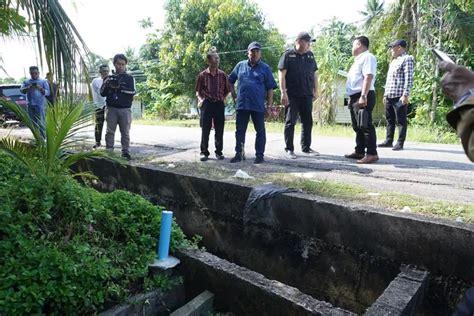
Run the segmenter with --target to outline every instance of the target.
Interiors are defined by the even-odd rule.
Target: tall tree
[[[359,12],[363,17],[364,24],[367,29],[371,24],[372,24],[374,20],[382,14],[384,10],[384,1],[374,0],[368,0],[367,2],[365,11],[359,11]]]
[[[230,72],[237,62],[246,58],[246,48],[251,41],[260,41],[263,46],[263,59],[275,69],[280,55],[283,51],[284,43],[282,35],[272,26],[267,24],[263,15],[256,5],[245,0],[171,0],[166,3],[166,21],[163,29],[156,32],[149,36],[147,44],[154,44],[141,50],[141,54],[146,54],[150,58],[150,52],[158,50],[158,55],[146,63],[145,71],[147,75],[147,82],[142,87],[142,95],[154,112],[158,111],[163,115],[168,115],[168,109],[173,106],[173,98],[179,96],[194,97],[194,87],[196,75],[206,66],[205,56],[210,47],[215,47],[221,54],[221,67],[225,72]]]

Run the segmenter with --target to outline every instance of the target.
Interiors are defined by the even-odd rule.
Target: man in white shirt
[[[375,56],[369,52],[369,39],[365,36],[359,36],[353,41],[352,52],[355,59],[348,74],[346,86],[346,92],[350,97],[349,108],[351,115],[352,126],[356,134],[356,147],[353,153],[345,155],[346,158],[357,159],[357,163],[362,164],[374,163],[379,160],[376,148],[376,133],[375,128],[372,123],[372,114],[375,104],[375,80],[377,64]]]
[[[106,97],[101,97],[100,90],[104,79],[108,77],[109,73],[109,69],[108,65],[104,64],[99,67],[99,71],[100,77],[94,78],[91,84],[94,105],[97,107],[95,115],[95,138],[96,144],[92,147],[95,149],[101,146],[101,140],[105,117],[105,105]]]

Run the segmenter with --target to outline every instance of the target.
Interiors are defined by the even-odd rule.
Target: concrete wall
[[[308,294],[337,306],[360,313],[373,303],[398,273],[400,264],[414,264],[431,272],[432,276],[425,305],[441,314],[447,313],[459,299],[462,291],[474,281],[474,257],[473,228],[466,225],[419,217],[414,215],[396,214],[380,210],[355,207],[301,194],[283,194],[260,205],[259,210],[244,219],[244,206],[251,188],[241,185],[182,175],[173,172],[137,167],[121,167],[105,161],[82,163],[83,168],[90,170],[101,180],[98,186],[107,191],[122,188],[138,193],[174,211],[178,222],[188,234],[198,234],[203,236],[204,245],[212,253],[293,286]]]

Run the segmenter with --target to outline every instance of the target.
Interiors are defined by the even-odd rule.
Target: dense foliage
[[[143,69],[147,77],[147,82],[139,86],[142,97],[147,105],[147,112],[165,118],[176,116],[176,108],[181,109],[184,102],[189,110],[190,98],[194,97],[194,87],[197,74],[206,67],[206,53],[214,46],[221,54],[221,68],[228,74],[238,62],[247,58],[246,48],[251,41],[259,41],[264,47],[262,57],[275,71],[278,60],[284,48],[284,39],[273,26],[267,24],[257,5],[245,0],[169,0],[166,6],[166,20],[164,28],[153,33],[149,34],[147,43],[141,51],[144,60]],[[188,97],[183,100],[180,96]]]
[[[378,99],[378,107],[382,107],[382,98],[388,67],[391,59],[387,44],[398,38],[405,38],[409,44],[408,53],[415,57],[415,69],[414,84],[411,97],[411,123],[424,126],[431,125],[435,133],[444,133],[451,130],[445,121],[445,114],[452,108],[452,102],[444,97],[438,84],[442,75],[437,68],[437,60],[431,55],[430,48],[436,47],[445,51],[458,63],[474,68],[474,1],[444,0],[429,1],[425,0],[400,0],[387,7],[383,7],[383,1],[368,0],[365,10],[361,12],[364,24],[356,26],[332,19],[323,25],[314,47],[314,51],[319,65],[321,97],[316,104],[318,122],[334,122],[334,108],[336,104],[334,93],[337,69],[348,70],[351,59],[351,38],[358,34],[363,34],[369,37],[371,44],[370,50],[376,56],[378,61],[376,87]]]
[[[149,279],[147,265],[152,262],[156,251],[156,242],[159,231],[161,210],[141,197],[124,191],[116,191],[112,193],[100,193],[93,189],[82,186],[67,176],[56,177],[54,182],[47,176],[33,176],[11,158],[1,154],[0,185],[0,217],[2,221],[0,228],[0,302],[0,315],[50,314],[68,315],[93,313],[102,309],[104,305],[119,302],[127,295],[153,284],[153,280]],[[171,249],[185,245],[185,236],[174,222]]]

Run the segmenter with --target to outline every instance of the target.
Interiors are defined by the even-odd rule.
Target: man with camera
[[[107,77],[103,83],[100,91],[100,95],[106,98],[106,119],[107,125],[105,138],[106,144],[106,149],[114,150],[115,132],[118,123],[121,135],[122,157],[128,160],[132,160],[129,152],[130,138],[129,133],[131,125],[132,115],[131,109],[133,98],[136,92],[134,78],[130,75],[126,73],[126,68],[128,60],[124,54],[118,54],[114,56],[113,62],[115,69],[115,74]]]
[[[105,112],[106,98],[101,96],[100,92],[103,82],[109,75],[109,66],[105,64],[99,66],[99,77],[93,79],[91,85],[93,100],[94,104],[96,108],[95,119],[95,144],[92,149],[95,149],[101,146],[101,142],[103,127],[105,119]]]
[[[28,103],[28,114],[30,118],[39,130],[43,138],[45,137],[45,125],[46,97],[49,96],[50,92],[48,81],[43,79],[39,78],[39,68],[36,66],[31,66],[29,69],[31,78],[24,81],[21,87],[20,91],[25,94],[26,94]]]

